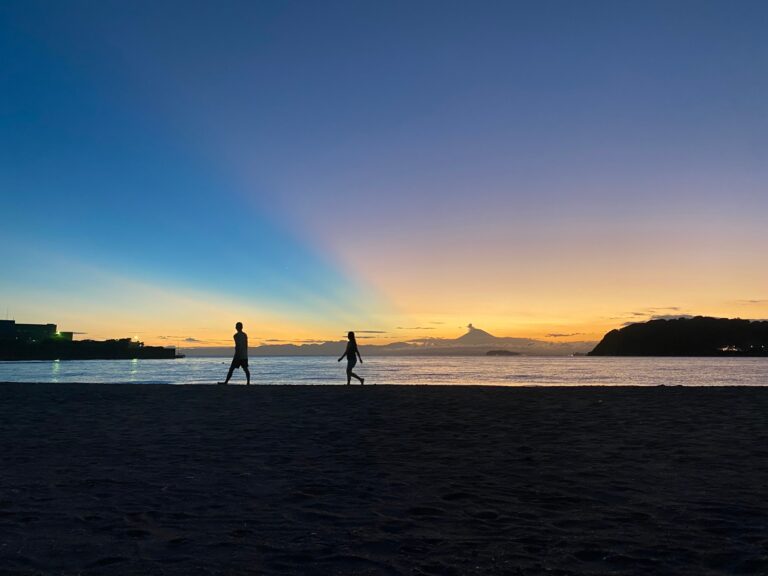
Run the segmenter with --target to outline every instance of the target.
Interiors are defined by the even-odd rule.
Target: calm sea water
[[[604,358],[582,357],[465,357],[378,358],[370,357],[355,370],[366,379],[367,384],[410,384],[530,386],[615,385],[702,385],[706,386],[735,385],[761,386],[768,385],[768,358]],[[0,381],[33,382],[154,383],[159,384],[211,384],[224,379],[230,358],[186,358],[175,360],[58,361],[26,362],[0,362]],[[253,384],[300,384],[329,385],[345,383],[345,362],[337,363],[335,358],[317,357],[268,357],[250,359]],[[245,384],[244,374],[238,370],[232,380],[232,384]]]

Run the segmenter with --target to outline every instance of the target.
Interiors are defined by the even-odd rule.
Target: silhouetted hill
[[[636,323],[607,333],[602,340],[589,354],[593,356],[720,356],[727,355],[750,356],[768,356],[768,321],[754,321],[738,319],[724,319],[698,316],[693,318],[684,318],[665,320],[653,320],[643,323]]]

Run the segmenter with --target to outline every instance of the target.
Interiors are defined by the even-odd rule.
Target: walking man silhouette
[[[232,376],[235,369],[241,367],[246,375],[247,381],[246,385],[250,385],[250,372],[248,366],[248,340],[247,335],[243,330],[243,324],[240,322],[236,322],[236,332],[233,337],[235,344],[235,349],[234,356],[225,381],[218,383],[226,385]]]

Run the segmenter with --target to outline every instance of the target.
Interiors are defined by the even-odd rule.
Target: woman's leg
[[[348,371],[348,385],[350,382],[349,377],[351,376],[353,377],[362,383],[363,383],[363,379],[359,376],[354,373],[355,372],[350,371],[349,373]]]

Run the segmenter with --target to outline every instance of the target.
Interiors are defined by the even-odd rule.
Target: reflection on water
[[[768,385],[768,358],[681,358],[499,357],[385,358],[367,358],[358,368],[369,384],[481,384],[511,386],[530,385],[761,385]],[[186,358],[174,360],[59,361],[45,362],[0,362],[0,381],[49,382],[94,382],[184,384],[211,384],[224,379],[230,358]],[[270,357],[251,359],[252,383],[257,384],[345,384],[344,365],[337,363],[335,358],[321,357]],[[237,370],[231,384],[245,383],[243,371]]]

